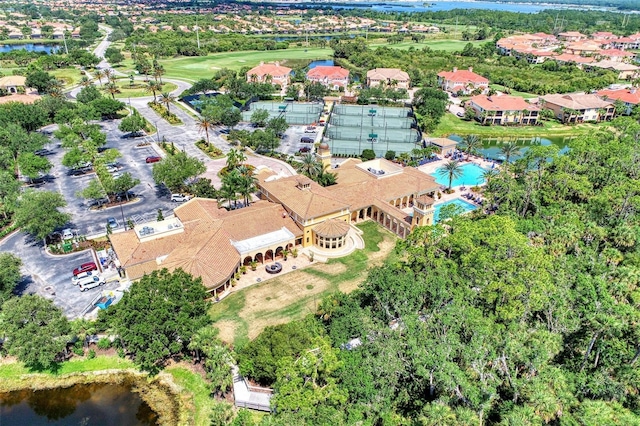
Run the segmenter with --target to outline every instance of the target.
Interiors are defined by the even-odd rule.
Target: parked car
[[[65,240],[69,240],[74,238],[74,235],[71,229],[69,228],[67,228],[62,231],[62,239]]]
[[[462,112],[458,112],[455,114],[459,117],[464,117],[464,114]]]
[[[76,285],[81,281],[79,280],[85,279],[85,278],[94,276],[94,272],[92,271],[86,271],[72,277],[72,284]]]
[[[118,228],[119,226],[119,224],[115,218],[111,217],[110,216],[107,220],[107,222],[108,226],[112,229]]]
[[[191,199],[192,198],[188,195],[180,194],[171,194],[171,201],[174,202],[185,202]]]
[[[304,136],[306,137],[301,137],[300,142],[303,143],[313,143],[315,142],[314,138],[308,137]]]
[[[115,173],[118,172],[119,169],[117,167],[111,166],[106,166],[106,168],[107,172],[111,173]]]
[[[83,292],[89,289],[91,289],[105,284],[106,282],[104,278],[98,275],[93,276],[84,278],[78,281],[78,285],[79,289]]]
[[[97,265],[93,262],[86,262],[88,263],[84,263],[77,267],[73,270],[73,274],[74,276],[85,272],[97,270]]]
[[[316,127],[312,126],[307,126],[309,127],[306,127],[304,132],[307,133],[316,133]]]
[[[145,159],[146,163],[153,163],[158,162],[162,160],[162,158],[158,156],[150,156]]]
[[[227,129],[224,128],[219,131],[222,134],[228,134],[231,132],[229,131],[231,130]]]
[[[307,146],[303,146],[305,147],[301,147],[299,150],[300,153],[307,153],[311,151],[311,148]]]

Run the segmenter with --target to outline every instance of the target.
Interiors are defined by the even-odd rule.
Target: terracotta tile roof
[[[585,57],[577,55],[564,53],[553,57],[551,58],[558,61],[566,62],[585,63],[590,63],[595,61],[596,60],[592,57]]]
[[[632,52],[630,52],[618,49],[604,49],[597,53],[602,56],[617,57],[633,57],[636,55]]]
[[[309,180],[309,187],[305,189],[299,188],[298,180],[301,176],[290,176],[268,181],[262,181],[259,183],[263,191],[268,193],[269,198],[284,205],[286,209],[294,213],[304,221],[348,209],[349,205],[336,199],[329,191],[313,181]]]
[[[496,96],[477,95],[472,97],[470,101],[485,110],[490,111],[520,111],[525,109],[531,111],[540,109],[537,106],[527,103],[523,98],[519,97],[506,95]]]
[[[314,232],[318,235],[325,238],[336,238],[344,236],[348,233],[350,227],[348,223],[342,220],[336,219],[331,219],[317,225],[313,228]]]
[[[601,99],[598,95],[592,94],[549,94],[541,97],[547,103],[554,104],[565,108],[577,110],[606,108],[611,107],[612,103]]]
[[[349,75],[349,70],[343,68],[338,66],[317,66],[307,72],[307,77],[309,78],[346,79]]]
[[[598,96],[601,96],[603,99],[615,101],[616,100],[620,100],[629,104],[636,105],[640,104],[640,91],[633,89],[623,89],[615,90],[605,89],[597,92]]]
[[[381,79],[385,79],[403,81],[407,81],[410,79],[408,74],[400,69],[394,68],[378,68],[367,71],[367,78],[377,80]]]
[[[285,76],[291,73],[292,69],[278,64],[279,63],[267,63],[265,64],[261,64],[253,68],[247,72],[247,76],[255,75],[261,77],[268,75],[275,76]]]
[[[488,84],[489,80],[471,71],[467,70],[456,70],[452,71],[443,71],[437,74],[438,76],[443,78],[446,80],[456,82],[465,83]]]
[[[586,38],[587,36],[579,32],[575,31],[570,31],[566,32],[563,32],[558,34],[558,36],[563,37],[581,37]]]
[[[4,104],[10,102],[18,102],[26,104],[32,104],[37,101],[41,99],[41,96],[37,95],[15,94],[8,96],[0,97],[0,104]]]

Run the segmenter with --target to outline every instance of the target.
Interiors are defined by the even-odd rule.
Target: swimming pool
[[[461,166],[462,172],[461,176],[453,179],[452,184],[453,187],[463,185],[472,186],[484,184],[483,174],[486,170],[472,162]],[[440,174],[438,169],[430,175],[435,178],[436,182],[441,185],[447,186],[449,185],[448,176]]]
[[[439,214],[442,207],[450,205],[455,205],[459,207],[463,210],[461,214],[464,214],[477,209],[477,206],[458,198],[451,200],[438,204],[434,205],[435,212],[434,213],[434,223],[439,223]]]

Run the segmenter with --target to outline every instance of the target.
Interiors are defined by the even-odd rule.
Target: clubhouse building
[[[218,296],[229,289],[232,279],[242,265],[267,264],[283,258],[283,252],[295,249],[330,252],[341,250],[348,244],[353,223],[371,219],[403,239],[414,227],[434,224],[433,194],[440,188],[432,177],[412,167],[404,167],[384,159],[377,159],[365,162],[351,158],[332,171],[337,175],[337,184],[325,188],[305,176],[299,175],[283,177],[268,169],[260,170],[257,174],[260,199],[241,209],[231,210],[220,208],[216,199],[195,198],[174,209],[175,216],[162,221],[138,225],[134,229],[110,235],[111,243],[121,265],[129,279],[136,280],[156,269],[166,268],[170,270],[179,268],[201,279],[212,296]],[[326,165],[332,156],[326,144],[321,144],[316,157]]]

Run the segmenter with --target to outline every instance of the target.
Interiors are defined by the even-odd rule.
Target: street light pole
[[[127,226],[127,225],[125,221],[125,218],[122,205],[122,201],[120,204],[120,208],[122,217],[123,224],[123,228],[126,232]]]
[[[160,144],[160,139],[159,132],[158,121],[155,122],[156,127],[156,131],[157,139],[158,144]]]

